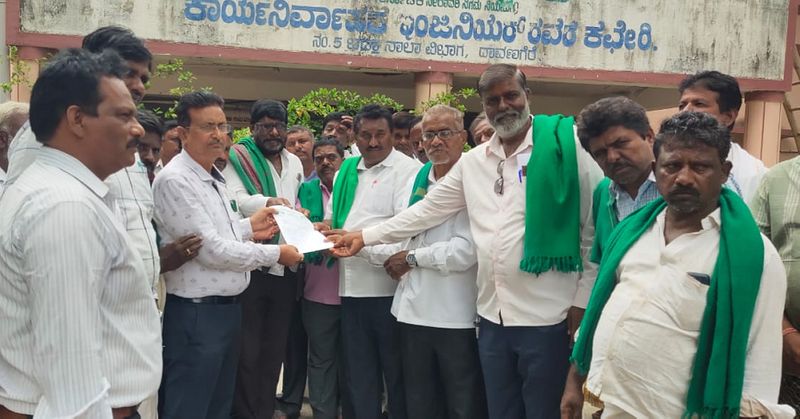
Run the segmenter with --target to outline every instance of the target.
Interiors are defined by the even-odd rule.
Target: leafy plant
[[[316,134],[322,133],[322,122],[325,116],[332,112],[343,112],[353,115],[363,106],[369,104],[380,104],[396,111],[404,108],[402,104],[383,94],[376,94],[366,97],[352,91],[333,88],[320,88],[311,91],[301,98],[294,98],[289,101],[287,112],[289,125],[302,125],[309,128]]]
[[[442,104],[450,106],[460,110],[461,112],[465,112],[467,109],[463,102],[468,99],[477,95],[477,90],[473,88],[465,88],[455,91],[442,92],[427,101],[424,101],[419,108],[415,110],[415,114],[421,115],[428,109],[438,104]]]
[[[32,82],[28,79],[29,65],[20,59],[18,47],[13,45],[8,47],[8,52],[7,56],[10,66],[10,73],[9,81],[7,82],[0,83],[0,87],[6,94],[11,93],[14,87],[25,86],[32,87]]]
[[[165,110],[159,107],[152,109],[155,113],[161,116],[165,119],[173,119],[177,117],[175,111],[177,107],[179,97],[184,94],[197,90],[194,84],[197,79],[193,72],[185,68],[183,60],[179,59],[172,59],[165,63],[158,64],[153,74],[157,78],[168,79],[175,78],[176,85],[168,90],[169,94],[175,97],[173,104]],[[212,91],[213,87],[207,86],[199,89],[205,91]]]
[[[233,130],[232,135],[232,137],[233,143],[237,143],[242,139],[251,136],[250,128],[248,127],[244,127],[242,128]]]

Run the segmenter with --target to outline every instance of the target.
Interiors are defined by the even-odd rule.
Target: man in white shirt
[[[285,245],[278,246],[253,243],[249,239],[262,240],[271,238],[278,230],[271,215],[275,210],[263,207],[254,212],[250,218],[242,219],[236,210],[237,202],[228,198],[225,180],[214,164],[225,146],[229,129],[223,109],[224,101],[211,92],[193,92],[182,96],[176,110],[184,151],[159,173],[153,186],[158,230],[168,242],[191,232],[198,232],[204,242],[197,256],[179,268],[164,275],[167,294],[163,325],[164,347],[164,373],[159,395],[159,414],[161,418],[229,418],[233,400],[241,322],[239,296],[246,288],[250,279],[249,271],[258,267],[279,264],[291,266],[302,260],[302,256],[293,246]]]
[[[482,419],[487,416],[486,401],[475,332],[477,285],[477,259],[466,210],[462,210],[443,223],[426,231],[400,246],[404,249],[385,260],[384,267],[392,278],[399,281],[392,305],[392,312],[400,326],[400,348],[403,365],[403,376],[409,418],[469,418]],[[407,188],[411,206],[434,189],[461,157],[468,136],[463,125],[463,113],[447,105],[436,105],[427,110],[422,118],[423,144],[430,162],[422,167]]]
[[[385,246],[364,249],[360,257],[342,259],[339,264],[342,323],[341,323],[347,381],[356,417],[377,418],[381,415],[381,392],[383,377],[387,388],[389,412],[392,418],[406,419],[406,401],[403,386],[397,322],[390,312],[393,297],[397,284],[382,267],[370,264],[369,259],[374,253],[380,253]],[[326,209],[326,220],[330,220],[333,229],[357,230],[386,221],[407,207],[409,196],[408,181],[413,178],[420,167],[418,162],[393,149],[392,113],[379,105],[367,105],[361,109],[354,119],[356,143],[362,155],[345,160],[336,175],[333,192]]]
[[[16,134],[28,119],[28,104],[11,101],[0,104],[0,195],[3,189],[6,178],[6,171],[8,168],[8,151],[12,141]]]
[[[569,119],[558,116],[538,115],[531,119],[525,75],[514,66],[499,64],[489,67],[481,76],[478,87],[486,114],[496,131],[491,140],[478,146],[462,157],[450,171],[424,199],[390,220],[344,236],[337,244],[339,256],[357,253],[361,246],[400,241],[438,225],[466,207],[478,257],[478,287],[477,310],[480,317],[478,345],[487,393],[489,418],[556,417],[568,366],[569,334],[577,328],[594,281],[595,266],[587,261],[593,235],[591,219],[592,192],[603,175],[590,156],[581,148]],[[534,146],[534,131],[548,140]],[[567,205],[558,205],[558,195],[568,196]]]
[[[247,419],[272,416],[275,405],[274,397],[264,396],[275,394],[282,363],[286,355],[286,345],[293,311],[298,302],[298,288],[296,272],[277,265],[254,268],[251,274],[253,280],[241,296],[242,318],[241,353],[239,363],[234,404],[234,417]],[[254,103],[251,109],[250,120],[251,137],[243,138],[231,148],[229,163],[223,173],[243,215],[248,216],[259,210],[272,205],[285,205],[294,208],[298,190],[304,179],[303,166],[297,157],[286,150],[287,115],[285,106],[279,101],[264,99]]]
[[[777,404],[781,370],[781,326],[786,288],[785,272],[778,253],[766,237],[761,234],[745,202],[724,185],[732,166],[726,158],[730,145],[729,131],[707,113],[683,112],[663,122],[655,143],[655,177],[661,197],[624,220],[613,232],[574,349],[568,382],[562,401],[562,418],[580,418],[583,404],[582,381],[588,370],[588,389],[605,402],[604,418],[681,417],[753,417],[794,418],[792,408]]]
[[[98,55],[75,49],[57,54],[39,76],[32,90],[30,127],[43,144],[36,162],[6,190],[0,202],[0,333],[0,415],[4,417],[82,417],[93,418],[138,417],[137,406],[158,389],[161,366],[158,314],[149,287],[142,279],[145,274],[143,262],[116,216],[102,200],[109,190],[102,180],[134,162],[137,139],[144,132],[136,120],[136,106],[122,79],[127,69],[119,56],[111,51]]]
[[[742,103],[742,95],[737,80],[731,76],[715,71],[703,71],[693,75],[686,77],[679,86],[680,97],[679,110],[703,112],[711,114],[722,124],[732,130]],[[738,144],[732,141],[730,151],[727,158],[732,164],[732,170],[725,185],[741,196],[747,202],[752,201],[763,177],[767,170],[764,164],[758,159],[747,152]]]

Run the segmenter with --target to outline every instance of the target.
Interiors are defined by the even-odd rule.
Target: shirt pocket
[[[375,216],[386,217],[388,218],[394,216],[394,185],[387,182],[379,182],[370,185],[370,191],[369,195],[365,196],[365,201],[363,204],[367,213]]]
[[[657,317],[663,316],[662,321],[673,324],[665,324],[666,328],[671,326],[681,331],[693,333],[699,332],[702,322],[706,304],[707,294],[709,287],[687,273],[678,274],[674,275],[661,276],[659,285],[653,289],[651,296],[654,307],[658,312],[652,314]]]

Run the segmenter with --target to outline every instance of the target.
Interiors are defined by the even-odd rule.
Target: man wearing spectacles
[[[463,209],[442,223],[396,246],[399,251],[382,262],[388,274],[399,282],[393,300],[392,313],[397,319],[400,329],[400,349],[409,418],[470,418],[481,419],[487,416],[486,400],[475,332],[477,260],[467,210]],[[461,158],[467,135],[463,125],[463,113],[447,105],[436,105],[427,110],[422,119],[422,144],[430,160],[409,183],[407,190],[410,194],[409,204],[413,205],[431,191],[438,187],[449,171]]]
[[[560,401],[567,374],[570,337],[579,324],[596,276],[596,267],[587,260],[593,237],[591,211],[593,190],[602,177],[602,172],[576,139],[572,118],[544,115],[531,116],[525,75],[515,65],[498,64],[490,66],[481,76],[477,87],[488,119],[496,131],[491,139],[467,153],[424,199],[390,220],[347,235],[338,240],[336,253],[339,257],[357,253],[362,246],[401,241],[440,224],[461,210],[467,209],[478,258],[478,281],[477,311],[480,318],[478,346],[486,386],[489,418],[532,418],[560,416]]]
[[[295,271],[279,265],[257,268],[251,272],[253,280],[242,294],[242,340],[233,411],[235,417],[245,418],[272,417],[275,407],[275,397],[268,397],[275,394],[281,368],[285,355],[292,314],[298,299],[298,285]],[[264,99],[254,103],[251,109],[250,122],[251,136],[241,140],[231,148],[229,162],[223,173],[233,196],[242,214],[247,217],[267,206],[284,205],[294,208],[298,190],[304,179],[303,167],[299,158],[285,149],[287,130],[287,115],[285,106],[279,101]]]

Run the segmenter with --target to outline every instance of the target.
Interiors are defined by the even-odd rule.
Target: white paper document
[[[303,214],[288,207],[282,206],[273,206],[277,211],[274,217],[280,229],[280,233],[287,244],[294,245],[302,253],[307,253],[332,248],[334,244],[325,240],[325,236],[315,230],[311,221]]]

